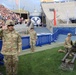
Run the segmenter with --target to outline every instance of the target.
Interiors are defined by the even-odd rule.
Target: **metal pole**
[[[20,15],[21,18],[20,6],[20,0],[18,2],[19,6],[18,4],[19,7],[19,11]]]

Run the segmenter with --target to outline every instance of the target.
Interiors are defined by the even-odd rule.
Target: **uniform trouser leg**
[[[32,43],[31,48],[32,52],[34,52],[35,48],[35,47]]]
[[[18,60],[16,56],[8,55],[9,56],[4,56],[4,61],[6,69],[6,74],[9,75],[17,75],[17,72]]]
[[[35,40],[30,40],[31,50],[33,53],[35,49]]]
[[[31,51],[34,52],[34,48],[32,43],[31,46]]]

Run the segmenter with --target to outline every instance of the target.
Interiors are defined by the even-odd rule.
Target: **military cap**
[[[13,25],[14,27],[15,24],[13,20],[7,20],[6,23],[7,26]]]
[[[69,33],[66,35],[70,36],[73,34]]]

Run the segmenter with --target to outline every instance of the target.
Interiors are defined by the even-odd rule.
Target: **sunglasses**
[[[7,25],[10,26],[15,26],[13,25]]]

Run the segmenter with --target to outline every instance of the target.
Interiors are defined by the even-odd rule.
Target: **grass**
[[[63,53],[58,53],[58,51],[60,48],[63,49],[62,45],[61,47],[57,47],[52,49],[50,49],[43,51],[35,53],[26,54],[26,55],[19,56],[19,64],[18,75],[76,75],[76,66],[75,66],[73,71],[61,71],[63,70],[59,69],[60,63],[61,65],[61,60],[65,54]],[[5,75],[5,67],[4,66],[0,66],[0,72],[1,72]]]

